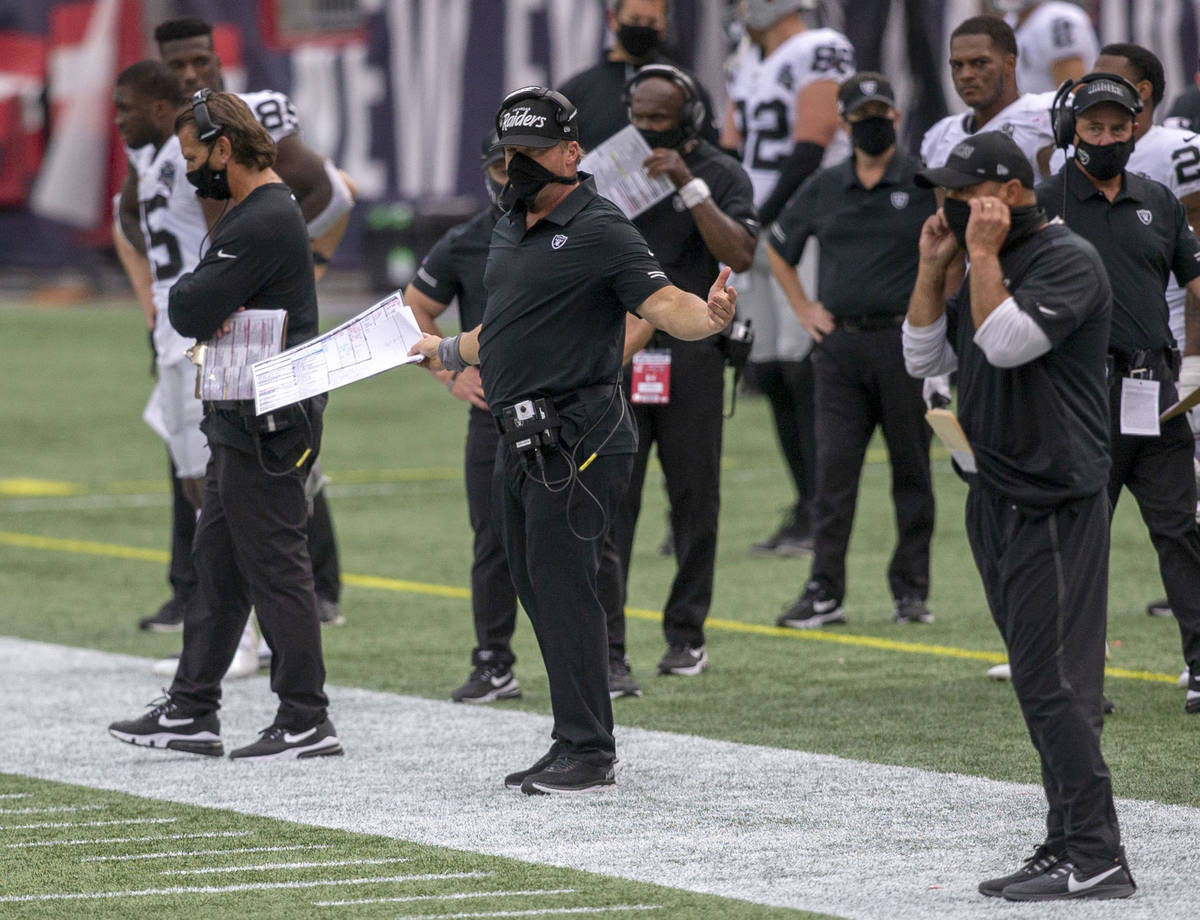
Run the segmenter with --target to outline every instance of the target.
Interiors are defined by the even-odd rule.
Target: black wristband
[[[806,178],[819,168],[826,148],[811,142],[798,142],[789,158],[784,164],[774,190],[759,209],[760,222],[763,227],[769,226],[779,215],[788,201]]]

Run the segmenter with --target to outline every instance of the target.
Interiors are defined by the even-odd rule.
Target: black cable
[[[302,402],[296,404],[307,429],[308,438],[302,442],[305,448],[297,462],[289,467],[276,471],[269,469],[262,454],[261,433],[257,426],[257,416],[253,417],[255,426],[250,432],[255,445],[257,458],[261,469],[269,476],[277,478],[282,478],[290,475],[308,459],[312,452],[315,439],[311,423]]]

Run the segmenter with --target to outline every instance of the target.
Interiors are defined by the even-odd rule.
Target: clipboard
[[[926,421],[963,472],[976,474],[977,468],[973,451],[965,434],[955,414],[946,408],[929,409],[925,415]]]
[[[1160,414],[1159,419],[1160,424],[1164,423],[1178,415],[1186,412],[1200,404],[1200,386],[1175,403]]]

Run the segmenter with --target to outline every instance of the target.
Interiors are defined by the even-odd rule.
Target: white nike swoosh
[[[815,612],[823,614],[836,608],[838,603],[835,599],[828,601],[817,601],[813,603],[813,608]]]
[[[285,732],[283,738],[286,743],[291,744],[301,741],[313,735],[317,731],[316,726],[306,731],[295,735]]]
[[[182,726],[191,724],[194,720],[190,718],[175,719],[160,715],[157,722],[163,727],[169,728]]]
[[[223,249],[219,249],[216,255],[220,258],[233,259],[237,258],[236,254],[229,254],[224,252]]]
[[[1085,881],[1077,881],[1073,871],[1068,876],[1068,891],[1074,893],[1090,889],[1106,878],[1119,871],[1122,867],[1118,865]]]
[[[1038,307],[1039,312],[1048,317],[1053,317],[1057,315],[1057,311],[1040,305]]]

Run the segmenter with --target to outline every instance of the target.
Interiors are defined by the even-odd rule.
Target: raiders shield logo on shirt
[[[891,193],[890,200],[893,207],[898,210],[904,209],[909,202],[910,198],[909,194],[905,191],[896,191]]]
[[[1144,225],[1149,226],[1152,221],[1152,211],[1145,209],[1138,209],[1136,213],[1138,217]]]
[[[552,239],[551,243],[552,249],[557,250],[561,249],[568,239],[566,235],[562,234],[556,234]]]

